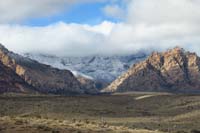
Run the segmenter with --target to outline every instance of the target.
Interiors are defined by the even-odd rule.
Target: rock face
[[[98,94],[99,93],[99,89],[98,89],[96,84],[97,84],[94,80],[80,76],[76,77],[81,84],[84,89],[85,93],[88,94]]]
[[[64,94],[82,94],[84,93],[84,89],[79,82],[70,71],[66,70],[61,70],[54,68],[50,67],[52,66],[42,64],[28,58],[26,58],[17,54],[15,54],[9,51],[2,45],[0,45],[0,60],[2,64],[3,65],[9,68],[14,72],[29,85],[33,87],[36,90],[43,93]]]
[[[0,62],[0,93],[9,92],[27,93],[32,93],[34,92],[34,88],[30,86],[22,79],[9,68],[5,66]]]
[[[181,92],[200,91],[200,58],[194,53],[187,52],[182,49],[178,47],[175,48],[167,51],[168,52],[160,53],[155,52],[144,61],[134,65],[124,74],[117,79],[106,88],[102,91],[105,92],[115,92],[138,91],[160,91]]]

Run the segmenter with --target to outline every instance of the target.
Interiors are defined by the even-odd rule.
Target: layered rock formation
[[[168,52],[160,53],[155,52],[144,61],[134,65],[124,74],[117,79],[106,88],[102,91],[105,92],[114,92],[137,91],[160,91],[183,92],[188,91],[186,92],[195,91],[200,91],[200,58],[194,53],[187,52],[182,49],[178,47],[175,48],[167,51]]]
[[[0,93],[8,92],[29,93],[34,93],[34,88],[30,86],[14,72],[9,68],[5,66],[0,62]]]
[[[81,84],[74,76],[70,71],[66,70],[61,70],[54,68],[50,67],[52,66],[42,64],[28,58],[23,57],[17,54],[15,54],[9,51],[2,45],[0,45],[0,62],[5,66],[9,68],[14,72],[29,85],[33,87],[36,90],[43,93],[64,94],[81,94],[85,93],[84,89],[81,85]]]

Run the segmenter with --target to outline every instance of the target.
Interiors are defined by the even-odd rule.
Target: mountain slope
[[[114,92],[137,91],[200,91],[200,58],[194,53],[187,52],[182,49],[178,47],[163,53],[157,53],[155,52],[144,61],[137,64],[136,64],[131,68],[124,74],[117,79],[106,88],[102,91],[105,92]]]
[[[32,86],[38,91],[43,93],[64,94],[80,94],[84,93],[84,88],[82,88],[80,83],[73,75],[70,71],[66,70],[60,70],[47,65],[42,64],[28,58],[26,58],[17,54],[15,54],[9,51],[2,45],[0,45],[0,60],[3,64],[11,69],[27,83]]]
[[[23,93],[32,93],[34,92],[34,88],[30,86],[22,79],[9,68],[5,66],[0,62],[0,93],[10,92]]]
[[[91,78],[95,81],[105,83],[110,83],[123,73],[127,71],[132,65],[140,61],[145,59],[147,57],[146,54],[140,53],[135,54],[131,55],[113,56],[99,56],[101,55],[96,56],[76,57],[59,57],[47,55],[37,54],[26,53],[24,56],[52,66],[61,69],[66,69],[70,70],[77,76],[81,75],[84,77],[91,79]]]

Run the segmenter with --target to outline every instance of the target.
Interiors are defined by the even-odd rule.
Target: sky
[[[200,9],[200,0],[33,0],[7,0],[5,1],[0,1],[0,43],[1,43],[11,50],[18,53],[36,53],[60,56],[79,56],[102,55],[112,55],[133,54],[142,51],[152,52],[153,51],[161,51],[178,46],[182,47],[190,51],[195,52],[200,55]]]

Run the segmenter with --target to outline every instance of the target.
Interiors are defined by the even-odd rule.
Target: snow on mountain
[[[60,69],[67,69],[73,72],[75,76],[80,76],[80,75],[90,79],[93,79],[97,81],[107,82],[107,83],[111,82],[117,78],[120,75],[125,72],[134,64],[140,61],[146,59],[147,55],[143,53],[133,54],[135,55],[117,56],[97,56],[77,57],[59,57],[47,55],[26,53],[24,56],[28,57],[42,63],[47,64]]]

